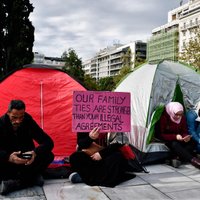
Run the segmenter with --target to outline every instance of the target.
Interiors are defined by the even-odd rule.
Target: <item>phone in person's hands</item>
[[[184,140],[192,137],[191,135],[188,135],[183,138]]]
[[[32,154],[28,153],[22,153],[18,155],[19,158],[26,159],[31,159],[32,158]]]

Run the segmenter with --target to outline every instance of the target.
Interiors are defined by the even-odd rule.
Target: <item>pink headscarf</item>
[[[171,102],[169,103],[165,106],[166,110],[166,111],[170,117],[171,120],[176,123],[179,124],[181,120],[181,117],[177,119],[176,118],[175,114],[180,111],[183,111],[184,110],[182,104],[181,104],[178,102]]]

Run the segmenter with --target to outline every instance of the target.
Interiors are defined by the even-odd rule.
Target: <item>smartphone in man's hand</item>
[[[31,159],[32,158],[32,154],[28,153],[22,153],[18,155],[19,158],[26,159]]]

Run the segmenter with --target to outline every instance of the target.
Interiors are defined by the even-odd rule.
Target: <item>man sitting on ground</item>
[[[5,195],[13,191],[25,188],[30,186],[37,185],[42,186],[44,182],[42,175],[44,171],[53,160],[54,158],[52,151],[54,145],[52,140],[39,126],[28,113],[25,112],[25,103],[20,100],[12,100],[9,105],[7,113],[3,115],[0,119],[0,178],[1,182],[0,189],[0,194]],[[34,142],[39,143],[35,146]]]

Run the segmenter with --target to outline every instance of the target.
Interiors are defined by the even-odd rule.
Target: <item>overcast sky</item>
[[[150,38],[152,29],[153,29],[167,23],[168,11],[178,7],[180,3],[180,0],[30,0],[34,7],[33,13],[31,13],[30,18],[35,28],[35,39],[33,51],[39,52],[51,57],[61,57],[62,53],[70,48],[74,49],[78,55],[83,61],[94,56],[99,50],[117,43],[127,44],[131,41],[141,40],[146,42]],[[188,1],[185,0],[184,3]]]

